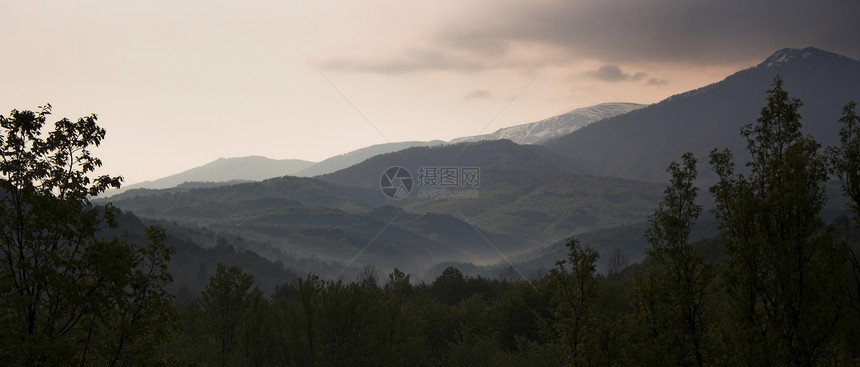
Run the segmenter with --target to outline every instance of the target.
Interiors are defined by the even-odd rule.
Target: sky
[[[501,128],[534,121],[604,102],[652,103],[718,81],[735,72],[756,65],[778,49],[811,46],[860,59],[860,1],[730,0],[723,1],[593,0],[353,1],[303,0],[189,1],[22,1],[0,0],[0,114],[7,115],[12,109],[33,110],[47,102],[53,105],[52,121],[65,117],[73,119],[95,113],[108,135],[94,153],[104,161],[99,173],[124,176],[126,184],[164,177],[221,158],[259,155],[272,158],[316,161],[371,145],[389,142],[443,140],[492,132]]]

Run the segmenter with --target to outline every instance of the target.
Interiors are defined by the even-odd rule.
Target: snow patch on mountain
[[[794,61],[800,61],[817,65],[823,65],[830,64],[848,59],[847,57],[829,52],[813,47],[807,47],[802,49],[785,48],[778,51],[767,58],[764,62],[760,63],[757,67],[771,70],[792,65],[795,67],[804,67],[810,65]]]
[[[472,142],[477,141],[507,139],[519,144],[538,144],[548,140],[568,134],[594,122],[626,113],[647,106],[642,104],[618,102],[620,103],[606,103],[588,107],[576,109],[567,113],[535,122],[500,129],[493,133],[452,139],[450,143]]]

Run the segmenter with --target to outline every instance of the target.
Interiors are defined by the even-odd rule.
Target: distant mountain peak
[[[760,66],[764,66],[770,68],[791,62],[792,61],[799,58],[804,58],[810,56],[812,52],[806,51],[811,48],[800,49],[785,48],[777,51],[766,59]]]
[[[251,181],[258,181],[270,178],[296,174],[299,171],[310,167],[317,163],[294,159],[273,159],[257,155],[227,158],[221,157],[204,165],[192,168],[176,174],[151,181],[144,181],[106,192],[103,197],[115,195],[129,190],[141,188],[152,189],[165,189],[188,183],[195,185],[202,183],[218,183],[226,185],[233,183]]]
[[[813,60],[817,64],[821,65],[823,61],[835,61],[841,59],[849,59],[847,57],[813,47],[806,47],[801,49],[793,48],[785,48],[777,51],[770,56],[757,66],[757,68],[764,69],[769,69],[773,70],[796,64],[802,63]]]

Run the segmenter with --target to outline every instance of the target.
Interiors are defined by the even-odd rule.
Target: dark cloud
[[[599,80],[609,82],[632,81],[639,81],[647,77],[647,74],[643,72],[639,72],[632,74],[625,73],[618,65],[608,64],[602,66],[596,70],[590,71],[585,73],[585,76]]]
[[[487,99],[491,97],[491,92],[481,89],[477,89],[472,91],[465,95],[464,99],[466,100],[479,99]]]
[[[646,85],[654,86],[658,86],[667,85],[669,82],[667,80],[654,78],[651,78],[647,80]]]
[[[482,9],[483,16],[448,27],[439,40],[448,46],[484,54],[504,55],[523,45],[544,45],[560,51],[560,56],[570,58],[594,58],[608,63],[653,62],[674,62],[704,65],[725,65],[758,60],[781,48],[813,46],[855,58],[860,57],[860,43],[856,40],[860,31],[860,1],[735,0],[715,1],[651,1],[629,0],[603,1],[548,1],[535,2],[511,2],[489,11]]]
[[[592,78],[604,81],[611,82],[625,81],[630,79],[630,75],[622,71],[619,66],[613,65],[602,65],[599,69],[592,71],[586,73],[586,75]]]
[[[812,46],[854,58],[860,57],[860,43],[856,40],[860,31],[860,1],[852,0],[723,0],[719,1],[625,0],[547,0],[528,2],[513,0],[500,0],[492,6],[478,6],[441,25],[436,35],[422,45],[420,50],[410,49],[392,59],[366,60],[341,59],[327,62],[323,66],[329,69],[395,74],[431,70],[477,71],[498,68],[531,69],[545,65],[565,65],[573,61],[588,59],[602,62],[608,65],[596,71],[594,77],[603,80],[646,80],[646,74],[625,75],[621,70],[609,69],[614,65],[628,65],[634,63],[667,63],[683,65],[722,66],[752,65],[780,49]],[[659,85],[665,80],[647,79],[646,84]]]

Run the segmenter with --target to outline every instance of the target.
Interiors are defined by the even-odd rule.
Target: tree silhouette
[[[717,203],[715,212],[729,257],[725,273],[728,292],[734,301],[732,311],[734,324],[726,331],[731,334],[738,363],[754,365],[813,365],[828,357],[834,357],[826,352],[835,341],[836,326],[841,317],[839,296],[844,290],[845,251],[826,230],[819,214],[826,200],[823,185],[827,178],[825,160],[819,151],[820,145],[811,137],[802,135],[800,109],[802,102],[787,95],[781,79],[777,76],[757,123],[744,126],[741,133],[747,140],[752,159],[747,165],[751,173],[747,176],[734,173],[732,153],[728,151],[712,152],[711,162],[721,181],[711,188]]]
[[[149,245],[136,247],[123,237],[110,235],[107,231],[116,227],[117,210],[111,206],[94,207],[88,199],[112,187],[118,188],[122,178],[109,176],[89,177],[102,162],[91,154],[90,149],[99,145],[106,132],[97,125],[95,114],[73,122],[65,118],[55,122],[53,130],[45,138],[42,131],[52,106],[46,105],[37,112],[13,110],[8,117],[0,116],[0,295],[0,359],[14,365],[116,365],[134,361],[145,364],[158,358],[153,349],[163,342],[175,316],[170,297],[163,288],[171,279],[166,269],[172,250],[164,245],[165,233],[157,228],[148,228]]]

